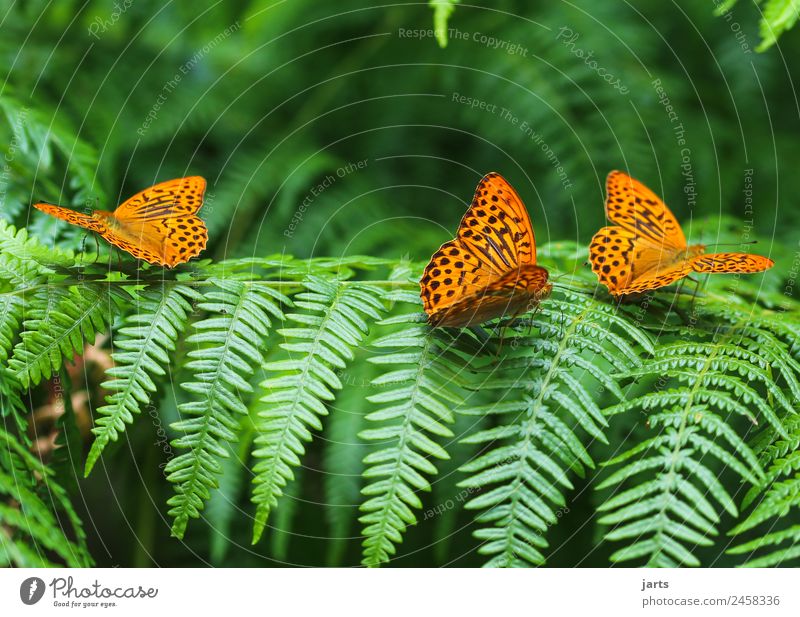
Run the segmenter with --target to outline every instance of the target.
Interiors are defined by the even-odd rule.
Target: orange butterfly
[[[618,226],[603,227],[594,235],[589,250],[592,269],[614,297],[653,290],[670,284],[687,276],[692,272],[709,273],[753,273],[767,270],[775,264],[772,260],[762,256],[744,253],[722,253],[706,254],[704,245],[688,246],[680,225],[662,200],[643,184],[620,171],[612,171],[607,179],[606,217]]]
[[[202,205],[206,182],[203,177],[193,176],[162,182],[140,192],[125,201],[113,212],[97,210],[88,216],[66,208],[44,203],[33,204],[35,208],[75,225],[97,232],[110,243],[149,263],[167,266],[171,268],[196,256],[205,248],[207,240],[207,230],[203,221],[195,215]]]
[[[456,238],[442,245],[432,257],[420,281],[421,295],[429,323],[434,326],[462,327],[483,322],[510,312],[518,314],[533,307],[550,294],[552,286],[548,281],[548,270],[536,265],[536,251],[534,234],[526,208],[513,187],[498,173],[488,173],[478,184],[472,203],[460,223]]]

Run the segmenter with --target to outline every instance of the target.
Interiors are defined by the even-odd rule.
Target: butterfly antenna
[[[560,279],[567,275],[567,273],[566,272],[562,272],[549,281],[555,286]]]

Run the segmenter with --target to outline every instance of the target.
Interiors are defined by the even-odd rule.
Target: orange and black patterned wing
[[[203,221],[196,216],[188,215],[129,222],[116,228],[110,228],[101,234],[107,241],[128,252],[135,257],[153,264],[162,265],[172,268],[196,256],[205,249],[207,241],[207,232]]]
[[[592,269],[598,277],[599,282],[605,285],[612,295],[618,295],[623,288],[627,286],[632,278],[632,272],[631,263],[633,258],[634,242],[634,234],[620,227],[612,226],[602,228],[594,235],[589,247],[589,256]]]
[[[33,207],[57,218],[66,221],[70,223],[102,234],[107,230],[107,226],[104,221],[92,217],[67,208],[45,203],[36,203]]]
[[[507,314],[518,315],[533,309],[539,302],[550,294],[552,286],[548,281],[548,273],[546,269],[536,265],[528,266],[521,272],[512,271],[487,286],[476,286],[452,303],[441,302],[429,311],[429,323],[434,326],[463,327],[484,322]]]
[[[442,314],[450,308],[468,298],[473,299],[481,294],[489,282],[498,278],[496,273],[473,254],[457,238],[442,245],[432,257],[420,280],[421,296],[426,313],[433,318],[437,313]]]
[[[136,257],[152,263],[173,267],[196,256],[205,248],[207,241],[207,229],[203,221],[196,214],[202,205],[206,183],[204,177],[195,176],[166,181],[155,185],[138,193],[127,200],[114,211],[113,216],[120,225],[103,235],[107,240],[129,252]]]
[[[639,241],[634,233],[621,227],[612,226],[602,228],[596,233],[591,242],[589,250],[591,266],[599,281],[607,287],[612,295],[617,296],[645,292],[666,286],[688,275],[692,270],[691,264],[685,260],[677,258],[677,251],[671,248],[655,246],[648,242]]]
[[[71,210],[48,204],[34,204],[36,208],[64,220],[99,233],[110,243],[147,262],[171,267],[187,261],[201,252],[207,244],[207,230],[205,224],[196,214],[202,205],[206,183],[203,177],[194,176],[162,182],[138,193],[123,203],[112,213],[97,211],[94,216],[87,216]]]
[[[442,245],[432,257],[420,281],[422,299],[431,324],[458,327],[488,320],[520,306],[547,289],[547,271],[535,265],[535,240],[529,217],[523,203],[511,185],[497,173],[489,173],[480,181],[469,209],[461,220],[456,238]]]
[[[460,223],[457,236],[461,243],[485,265],[486,269],[494,272],[499,276],[511,270],[516,270],[519,266],[536,263],[535,237],[527,210],[514,188],[499,173],[493,172],[484,176],[479,183],[470,206]]]
[[[606,215],[609,220],[634,234],[637,240],[647,242],[655,246],[667,249],[681,250],[686,248],[686,240],[679,223],[663,201],[645,185],[623,172],[615,170],[609,173],[606,183]]]
[[[768,258],[758,255],[734,252],[730,253],[703,254],[696,257],[691,261],[691,267],[695,272],[710,273],[755,273],[764,271],[770,268],[774,265],[774,261]]]
[[[114,217],[119,220],[126,221],[149,219],[157,219],[173,216],[196,214],[202,205],[206,184],[205,178],[198,176],[192,176],[165,181],[143,190],[123,202],[113,213]]]

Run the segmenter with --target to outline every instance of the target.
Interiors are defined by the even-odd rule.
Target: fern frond
[[[13,375],[25,388],[40,382],[42,378],[48,378],[61,367],[64,360],[70,360],[77,354],[81,354],[85,345],[93,343],[97,333],[106,331],[111,321],[124,303],[130,300],[130,296],[126,291],[115,286],[98,283],[87,283],[80,285],[64,286],[48,285],[36,293],[24,311],[24,328],[8,364]]]
[[[794,26],[800,16],[800,0],[766,0],[766,4],[763,10],[762,18],[759,25],[759,29],[762,40],[756,50],[760,52],[765,51],[775,44],[780,36]]]
[[[779,432],[786,432],[772,407],[757,390],[759,384],[765,388],[778,404],[789,413],[793,413],[793,406],[768,371],[769,365],[765,359],[733,343],[676,343],[660,347],[655,357],[641,368],[627,373],[627,377],[642,377],[659,375],[663,378],[675,378],[678,382],[697,386],[696,391],[701,396],[706,396],[717,388],[734,395],[742,401],[755,405],[767,421]],[[796,376],[790,372],[790,378],[796,382]],[[699,365],[703,371],[697,371]]]
[[[28,288],[40,281],[38,270],[35,266],[3,252],[0,256],[0,362],[6,362],[18,336],[25,310],[25,296],[19,290]]]
[[[305,313],[289,313],[286,318],[302,326],[277,331],[287,339],[280,347],[296,357],[265,364],[264,369],[280,374],[263,381],[261,387],[268,392],[261,400],[264,405],[258,415],[256,445],[252,500],[256,505],[253,539],[254,544],[261,537],[271,510],[275,507],[287,484],[293,477],[292,467],[297,467],[305,450],[303,443],[312,440],[311,429],[320,430],[322,426],[319,417],[327,415],[326,403],[334,399],[334,391],[343,387],[335,371],[344,369],[353,357],[353,349],[358,346],[369,331],[367,319],[378,320],[384,310],[378,289],[364,285],[357,285],[312,277],[303,283],[307,290],[294,296],[295,306],[304,309]]]
[[[34,262],[38,267],[38,272],[50,272],[52,266],[69,267],[75,265],[75,258],[71,251],[67,251],[54,247],[47,247],[41,244],[37,238],[28,236],[28,230],[24,228],[18,229],[0,218],[0,253],[13,257],[22,262]]]
[[[98,409],[93,431],[95,438],[85,464],[85,476],[89,474],[109,441],[116,441],[127,425],[133,422],[133,414],[139,413],[140,406],[148,403],[150,394],[158,389],[152,377],[165,375],[165,366],[169,364],[169,353],[174,351],[178,340],[193,309],[190,302],[200,299],[200,294],[187,285],[174,285],[168,289],[163,286],[154,286],[138,292],[133,304],[135,312],[129,313],[119,333],[123,338],[113,340],[117,349],[112,355],[115,365],[106,372],[110,380],[101,385],[113,393],[106,398],[107,405]]]
[[[380,427],[363,430],[359,437],[383,447],[365,457],[364,462],[368,467],[363,475],[370,483],[361,490],[369,498],[360,507],[364,513],[359,520],[364,526],[363,565],[377,566],[390,560],[408,525],[416,524],[414,510],[423,507],[416,491],[431,491],[430,481],[424,476],[438,473],[430,458],[447,460],[448,454],[435,438],[452,438],[452,432],[446,425],[454,422],[452,407],[464,400],[457,390],[462,360],[455,356],[443,334],[423,325],[426,315],[416,312],[383,320],[380,325],[399,325],[400,329],[373,342],[373,347],[388,352],[374,357],[368,361],[394,369],[374,379],[372,384],[385,390],[366,399],[383,407],[367,415],[365,420],[380,423]],[[414,292],[395,292],[386,298],[414,305],[419,305],[419,297]]]
[[[3,424],[7,429],[9,417],[16,424],[17,432],[24,444],[30,445],[30,439],[27,435],[27,416],[29,412],[27,407],[24,403],[21,396],[22,388],[17,380],[13,376],[4,366],[0,366],[0,416],[3,420]]]
[[[743,565],[750,567],[771,567],[796,563],[800,558],[800,525],[796,524],[775,530],[776,526],[796,520],[800,511],[800,416],[795,415],[788,418],[785,423],[789,437],[785,439],[768,428],[766,432],[768,438],[759,451],[759,457],[766,470],[766,482],[761,486],[753,487],[744,498],[743,507],[756,504],[748,517],[728,533],[733,536],[742,536],[767,523],[766,531],[753,540],[747,541],[728,550],[729,554],[748,555]],[[760,549],[768,549],[759,555]]]
[[[459,410],[465,414],[499,416],[498,425],[469,435],[464,442],[484,445],[484,453],[460,468],[470,476],[459,485],[480,493],[467,503],[467,509],[480,510],[475,520],[481,527],[473,535],[484,542],[478,552],[490,556],[488,567],[511,567],[543,564],[545,560],[544,549],[549,545],[543,535],[560,517],[560,510],[566,507],[564,492],[573,488],[569,471],[583,475],[585,467],[594,467],[580,434],[607,444],[604,430],[607,425],[594,393],[599,385],[620,400],[624,394],[611,375],[613,368],[637,366],[640,362],[635,340],[647,351],[653,350],[649,337],[636,326],[617,316],[613,308],[578,293],[565,291],[543,303],[539,316],[521,323],[539,329],[539,337],[515,336],[509,344],[510,349],[500,366],[492,357],[478,369],[486,377],[478,382],[481,391],[497,393],[491,403]]]
[[[234,442],[239,421],[237,415],[248,413],[242,398],[252,390],[246,379],[263,360],[262,349],[271,325],[271,317],[281,320],[283,315],[279,304],[289,302],[286,297],[267,286],[233,280],[213,280],[217,289],[206,293],[204,300],[197,307],[211,315],[193,325],[195,331],[186,341],[194,347],[188,354],[190,360],[185,367],[194,374],[194,380],[181,385],[194,399],[180,405],[179,410],[184,419],[172,424],[172,429],[182,435],[171,443],[177,449],[190,450],[170,460],[165,469],[169,481],[175,484],[175,495],[168,500],[173,521],[172,535],[182,538],[189,518],[198,518],[211,489],[217,486],[216,476],[221,473],[220,460],[228,456],[221,442]]]
[[[33,456],[10,434],[0,428],[0,525],[0,567],[51,567],[58,565],[50,560],[53,554],[69,567],[86,567],[94,565],[85,543],[85,535],[81,523],[64,490],[53,478],[53,472]],[[76,538],[72,541],[65,532],[67,528]]]
[[[606,411],[611,415],[634,411],[648,413],[648,426],[660,432],[604,464],[619,467],[599,488],[615,487],[618,492],[598,508],[605,513],[599,522],[615,527],[605,535],[607,540],[624,540],[629,544],[612,555],[612,561],[644,560],[650,566],[700,565],[689,548],[714,544],[710,538],[717,535],[721,509],[736,517],[738,511],[733,498],[722,482],[718,468],[726,469],[753,486],[761,485],[765,477],[761,463],[733,425],[736,418],[747,420],[746,427],[765,417],[773,431],[787,433],[773,407],[792,413],[791,404],[780,386],[797,380],[797,364],[782,344],[764,350],[756,341],[772,338],[769,332],[758,333],[752,322],[732,315],[730,325],[719,324],[712,333],[698,328],[691,332],[692,341],[685,339],[663,345],[638,369],[628,371],[624,376],[658,381],[646,391]]]
[[[755,51],[764,52],[775,44],[780,36],[794,26],[800,15],[800,0],[755,0],[765,5],[761,13],[761,18],[759,24],[759,31],[762,39]],[[721,17],[730,11],[737,4],[738,0],[724,0],[715,7],[713,14]]]
[[[70,187],[76,190],[75,202],[84,202],[93,197],[98,197],[105,202],[104,194],[96,181],[97,170],[99,166],[97,153],[93,147],[76,136],[76,132],[59,120],[57,114],[39,107],[33,108],[23,104],[14,97],[4,94],[0,99],[0,109],[15,132],[20,152],[32,163],[37,175],[46,176],[50,173],[53,166],[55,152],[63,158],[71,180]]]

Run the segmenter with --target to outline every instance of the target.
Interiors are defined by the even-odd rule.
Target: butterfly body
[[[508,313],[516,315],[531,309],[551,293],[547,270],[535,264],[535,239],[529,217],[523,203],[511,185],[497,173],[489,173],[480,181],[471,205],[460,223],[456,238],[443,244],[432,257],[420,281],[421,295],[429,323],[434,326],[461,327],[481,323]]]
[[[113,212],[97,210],[88,215],[55,205],[42,203],[34,204],[34,207],[58,218],[98,233],[110,243],[149,263],[171,267],[187,261],[201,252],[205,248],[207,240],[207,230],[204,223],[196,214],[202,205],[206,183],[202,177],[194,176],[162,182],[138,193],[124,202]]]
[[[644,185],[622,172],[612,170],[607,179],[606,214],[609,220],[617,225],[603,227],[593,237],[589,250],[592,269],[614,297],[622,297],[657,289],[682,279],[693,272],[706,273],[751,273],[766,270],[774,264],[771,259],[746,253],[706,253],[704,244],[688,245],[682,230],[674,216],[664,203]]]

